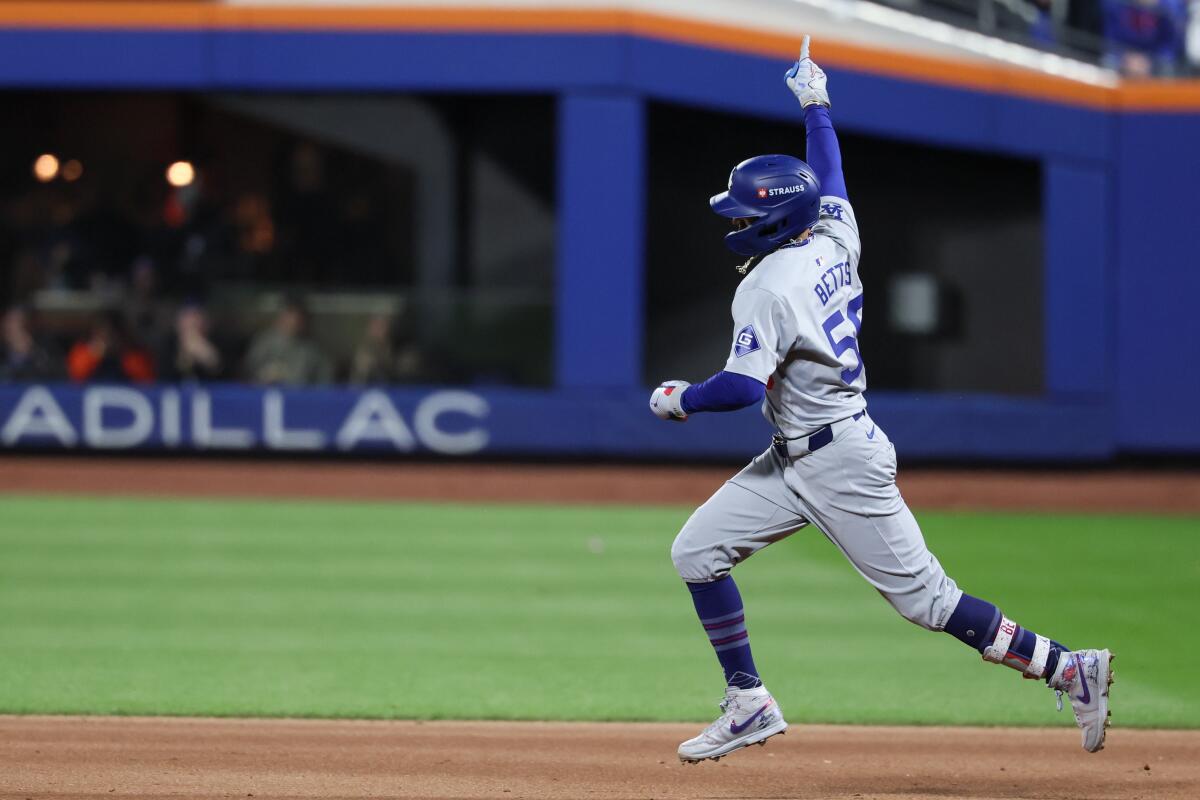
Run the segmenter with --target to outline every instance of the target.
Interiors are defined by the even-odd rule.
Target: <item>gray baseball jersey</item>
[[[785,436],[793,439],[865,409],[866,372],[857,345],[864,296],[858,275],[860,240],[853,210],[845,199],[823,196],[820,221],[803,243],[786,245],[764,258],[740,284],[733,301],[734,339],[724,370],[753,377],[767,385],[762,414]]]
[[[961,591],[926,546],[921,530],[895,485],[896,452],[884,431],[865,412],[865,371],[857,343],[864,295],[858,273],[860,243],[853,211],[845,199],[823,197],[821,220],[806,243],[785,246],[765,258],[740,284],[733,303],[734,343],[725,369],[755,378],[768,385],[762,413],[799,447],[785,455],[771,447],[720,488],[686,523],[672,545],[672,558],[681,577],[690,582],[714,581],[762,548],[812,523],[821,530],[858,570],[905,618],[926,628],[941,629],[961,598]],[[828,437],[814,451],[805,446],[809,436],[829,425]]]

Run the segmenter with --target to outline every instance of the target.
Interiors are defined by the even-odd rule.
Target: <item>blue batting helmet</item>
[[[818,222],[820,210],[820,184],[811,168],[803,161],[788,155],[764,155],[747,159],[736,166],[730,174],[728,190],[712,197],[709,204],[716,213],[728,218],[744,218],[749,221],[747,225],[726,235],[724,240],[728,248],[741,255],[753,256],[769,253]]]

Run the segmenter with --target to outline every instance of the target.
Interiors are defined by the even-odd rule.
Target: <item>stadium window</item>
[[[303,301],[305,324],[329,358],[336,379],[350,379],[356,347],[368,336],[402,342],[421,357],[404,369],[366,373],[384,381],[545,385],[551,380],[552,308],[555,228],[554,100],[547,96],[443,96],[383,94],[211,94],[168,92],[40,92],[0,92],[0,147],[21,157],[0,168],[0,200],[9,213],[0,235],[0,306],[29,305],[64,350],[107,310],[151,300],[167,306],[202,304],[234,351],[245,350],[251,338],[296,301]],[[172,323],[146,311],[144,338],[166,336]]]

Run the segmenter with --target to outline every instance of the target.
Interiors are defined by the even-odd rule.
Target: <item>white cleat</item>
[[[678,756],[683,763],[694,763],[708,759],[716,760],[738,749],[755,744],[765,744],[766,739],[785,732],[788,726],[777,704],[765,687],[744,690],[728,687],[724,699],[720,704],[722,715],[696,737],[682,743],[678,749]]]
[[[1069,695],[1077,724],[1082,729],[1082,747],[1089,752],[1096,752],[1103,749],[1110,718],[1109,703],[1109,688],[1113,681],[1111,662],[1115,657],[1106,649],[1099,650],[1089,649],[1061,654],[1059,667],[1048,685],[1056,691],[1059,711],[1063,708],[1062,693]]]

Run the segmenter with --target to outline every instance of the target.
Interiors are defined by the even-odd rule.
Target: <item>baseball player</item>
[[[732,303],[733,341],[724,369],[701,384],[666,381],[651,394],[650,409],[663,420],[684,421],[693,413],[736,410],[761,401],[763,414],[775,430],[770,447],[725,484],[689,518],[673,543],[671,554],[725,674],[726,690],[719,718],[677,750],[682,762],[714,759],[787,730],[782,711],[765,686],[753,661],[743,605],[730,570],[759,550],[811,524],[817,527],[904,618],[929,630],[944,631],[979,651],[986,661],[1009,666],[1031,679],[1042,679],[1059,695],[1068,694],[1088,752],[1102,749],[1106,733],[1112,657],[1108,650],[1073,650],[1010,621],[995,605],[961,591],[926,546],[920,528],[895,485],[896,454],[887,436],[866,411],[866,374],[858,343],[864,291],[859,275],[860,238],[842,173],[840,151],[831,120],[825,73],[808,56],[809,38],[805,37],[799,59],[786,74],[786,83],[801,104],[806,125],[807,163],[787,155],[756,156],[733,168],[727,190],[710,198],[712,210],[733,221],[726,246],[748,259]]]

